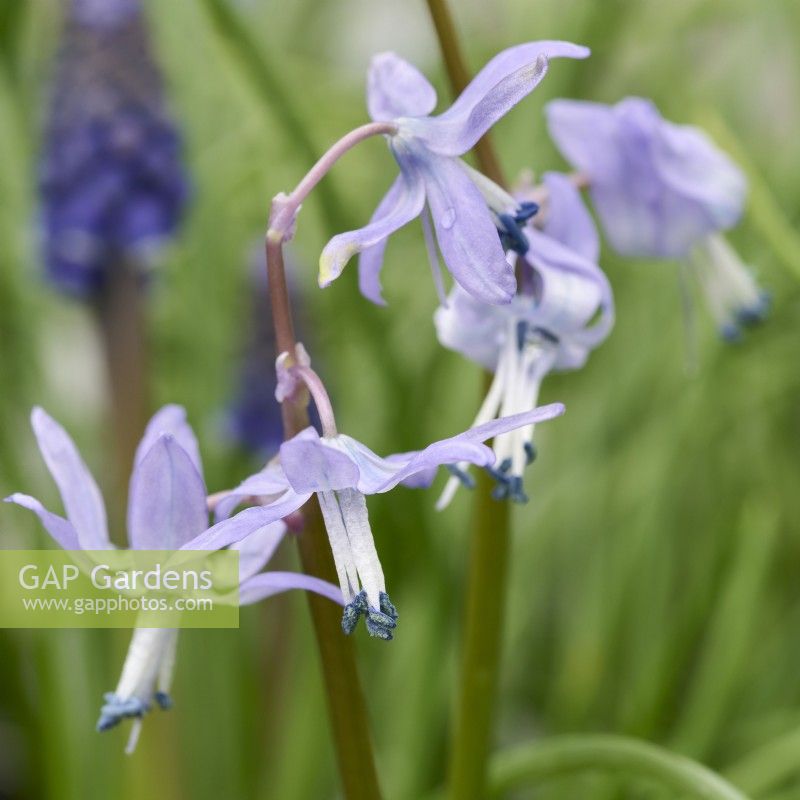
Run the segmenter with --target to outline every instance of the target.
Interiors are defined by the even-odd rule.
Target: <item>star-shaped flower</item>
[[[231,545],[240,551],[240,604],[252,603],[279,592],[295,588],[314,591],[342,603],[341,593],[336,587],[311,576],[284,572],[260,573],[287,529],[280,519],[298,508],[290,502],[250,508],[210,527],[198,443],[181,407],[168,404],[153,416],[137,449],[130,487],[128,514],[128,539],[133,550],[217,550]],[[40,451],[58,487],[67,515],[66,519],[45,509],[37,499],[20,493],[5,499],[35,512],[52,538],[66,550],[102,550],[114,548],[109,539],[105,507],[99,488],[73,442],[65,430],[39,407],[30,416]],[[173,672],[178,631],[170,628],[140,628],[135,631],[117,689],[106,695],[97,727],[105,731],[129,716],[136,721],[127,750],[134,748],[142,719],[154,702],[163,709],[172,705],[168,694]]]
[[[585,58],[590,54],[587,48],[557,40],[523,44],[503,51],[488,62],[447,111],[431,117],[437,100],[434,88],[416,68],[393,53],[381,53],[371,62],[367,83],[367,103],[371,118],[377,122],[393,122],[397,133],[386,138],[401,173],[378,206],[366,228],[334,236],[323,251],[320,262],[320,284],[326,286],[339,276],[349,259],[360,252],[359,281],[362,293],[374,302],[383,304],[379,277],[388,236],[421,214],[437,281],[438,260],[433,242],[433,230],[447,269],[465,290],[487,304],[509,303],[516,287],[513,268],[507,261],[498,236],[495,217],[460,156],[468,152],[490,127],[536,87],[547,71],[548,59],[556,57]]]

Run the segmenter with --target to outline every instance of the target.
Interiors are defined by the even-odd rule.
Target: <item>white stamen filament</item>
[[[503,396],[508,365],[501,357],[496,370],[490,388],[471,426],[475,427],[496,418]],[[452,476],[447,482],[435,506],[436,510],[442,510],[449,505],[462,482],[456,476]],[[466,462],[462,462],[455,466],[462,471],[469,467]]]
[[[341,589],[346,601],[351,602],[361,587],[365,590],[369,604],[373,608],[380,608],[380,594],[385,591],[385,579],[374,542],[369,522],[364,494],[356,489],[349,488],[342,490],[319,492],[318,495],[329,538]]]
[[[508,213],[517,208],[518,203],[512,195],[485,175],[462,161],[461,164],[472,181],[476,186],[485,200],[489,208],[496,213]]]
[[[757,312],[764,306],[762,294],[749,269],[721,234],[710,235],[693,253],[691,263],[716,324],[723,330],[730,328],[737,330],[742,312]]]
[[[496,372],[488,393],[473,423],[473,427],[499,417],[505,417],[533,409],[537,403],[541,381],[550,369],[556,357],[556,349],[537,342],[524,342],[522,351],[518,348],[517,331],[518,319],[512,318],[509,323]],[[534,425],[529,425],[497,436],[493,444],[496,469],[507,459],[511,459],[510,476],[522,477],[528,460],[526,444],[532,444]],[[449,505],[462,482],[454,475],[447,482],[436,504],[436,509],[441,510]],[[457,467],[461,472],[468,468],[468,463],[459,463]]]

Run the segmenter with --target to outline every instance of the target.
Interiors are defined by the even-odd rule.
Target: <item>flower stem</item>
[[[747,796],[720,776],[698,763],[649,743],[621,736],[601,734],[559,736],[517,747],[496,756],[492,765],[489,797],[498,798],[523,786],[582,771],[618,772],[628,776],[648,779],[670,789],[672,795],[699,798],[706,800],[747,800]]]
[[[96,313],[105,356],[115,449],[116,467],[114,476],[115,518],[123,520],[128,478],[137,445],[145,427],[149,410],[148,357],[146,339],[146,294],[143,290],[136,265],[127,259],[121,258],[109,266],[107,283],[95,304]]]
[[[505,592],[510,547],[509,508],[507,503],[493,500],[490,493],[494,482],[483,470],[477,477],[472,527],[460,675],[449,769],[449,797],[453,800],[484,800],[487,766],[490,751],[502,645]]]
[[[455,95],[460,94],[472,79],[465,63],[452,16],[446,0],[427,0],[429,10],[437,35],[451,86]],[[475,145],[474,151],[482,172],[501,187],[506,184],[500,164],[493,147],[489,134],[485,134]]]
[[[510,541],[508,505],[491,499],[492,481],[486,473],[480,473],[476,486],[474,514],[471,535],[460,682],[458,687],[449,766],[449,800],[482,800],[485,796],[487,765],[491,744],[502,643],[502,636]],[[463,91],[470,79],[461,50],[454,23],[446,0],[427,0],[454,95]],[[490,139],[485,135],[473,148],[481,171],[499,186],[506,186],[503,174]],[[490,383],[492,376],[487,373],[485,383]]]
[[[378,135],[395,133],[397,129],[392,123],[372,122],[361,126],[349,132],[330,147],[319,159],[290,194],[273,202],[274,211],[270,219],[270,230],[267,236],[280,236],[282,240],[289,232],[299,207],[308,195],[342,155],[367,138]]]
[[[365,700],[359,679],[353,644],[341,631],[339,608],[329,601],[309,592],[307,595],[320,657],[335,748],[345,797],[349,800],[380,800],[381,795],[374,759]],[[266,244],[267,264],[270,298],[278,351],[294,353],[296,346],[282,253],[283,236],[267,236]],[[336,583],[337,577],[317,499],[313,498],[304,508],[305,525],[297,540],[304,573]],[[282,405],[285,437],[289,438],[309,425],[307,409],[288,398]]]

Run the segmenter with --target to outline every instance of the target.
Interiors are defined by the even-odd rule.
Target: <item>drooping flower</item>
[[[299,506],[279,503],[250,508],[210,527],[205,486],[197,441],[180,406],[168,405],[157,412],[148,425],[136,453],[130,488],[127,525],[130,548],[144,550],[217,550],[231,545],[240,549],[240,603],[254,602],[277,592],[295,588],[313,590],[341,602],[340,590],[314,577],[291,573],[260,573],[286,529],[280,520]],[[32,426],[43,458],[59,490],[66,513],[65,518],[46,510],[36,498],[16,493],[5,499],[35,512],[52,538],[65,550],[111,550],[104,502],[97,484],[66,431],[39,407],[31,415]],[[155,702],[161,709],[170,707],[169,693],[177,642],[177,629],[140,628],[135,631],[118,686],[106,695],[97,727],[105,731],[129,716],[137,720],[127,749],[135,747],[141,719]]]
[[[387,492],[402,482],[415,487],[429,486],[439,465],[466,462],[489,469],[495,462],[494,452],[481,442],[523,426],[528,426],[560,415],[564,409],[561,404],[551,404],[525,413],[492,421],[461,434],[435,443],[422,450],[382,458],[363,444],[346,435],[321,436],[311,427],[281,445],[279,456],[262,471],[248,478],[217,506],[217,516],[222,519],[242,501],[253,498],[263,502],[301,504],[316,493],[322,511],[345,604],[342,626],[345,633],[351,634],[363,614],[370,636],[389,640],[397,623],[397,612],[386,591],[385,580],[368,519],[365,495]]]
[[[182,163],[178,133],[165,111],[160,76],[149,49],[146,24],[139,0],[70,0],[52,91],[39,178],[44,249],[47,278],[60,289],[81,297],[92,296],[104,287],[110,270],[125,260],[142,271],[150,265],[156,244],[175,232],[186,202],[187,182]]]
[[[767,297],[756,286],[751,274],[720,236],[740,220],[748,190],[744,173],[698,128],[665,121],[651,101],[631,96],[613,106],[581,101],[559,100],[549,103],[545,110],[551,135],[565,158],[588,178],[590,195],[611,245],[624,256],[691,260],[718,326],[727,338],[735,338],[741,325],[762,319],[767,309]]]
[[[473,424],[482,425],[500,415],[520,414],[536,406],[542,380],[550,371],[576,369],[584,365],[590,351],[606,338],[614,324],[613,296],[607,279],[597,264],[599,244],[594,224],[574,185],[563,175],[548,172],[543,179],[546,201],[538,220],[540,227],[513,225],[510,238],[512,262],[516,264],[520,288],[509,305],[498,307],[481,303],[456,286],[434,316],[439,342],[494,372],[492,384]],[[524,503],[523,471],[534,460],[533,425],[522,426],[496,437],[493,444],[496,461],[492,474],[498,482],[494,496]],[[460,484],[472,484],[464,462],[450,468],[453,473],[436,507],[447,506]]]
[[[416,68],[391,52],[375,56],[370,66],[367,83],[367,103],[370,116],[375,122],[392,122],[397,132],[386,138],[401,172],[375,211],[367,227],[335,236],[324,249],[320,262],[320,285],[326,286],[339,276],[350,258],[360,252],[359,281],[362,293],[373,302],[382,304],[380,277],[386,241],[391,234],[421,214],[435,278],[441,288],[433,231],[446,267],[463,289],[485,303],[500,304],[509,302],[515,291],[514,271],[507,261],[497,233],[495,216],[475,181],[475,174],[459,157],[468,152],[488,129],[535,88],[547,71],[548,59],[557,57],[584,58],[590,54],[587,48],[556,40],[523,44],[505,50],[490,60],[445,113],[431,116],[437,100],[434,88]]]

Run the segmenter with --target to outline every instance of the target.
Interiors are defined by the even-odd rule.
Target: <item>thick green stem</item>
[[[450,760],[449,797],[453,800],[484,800],[487,763],[490,754],[502,643],[505,593],[510,541],[508,504],[491,499],[492,480],[485,471],[478,476],[471,537],[460,682],[458,692]]]
[[[345,797],[349,800],[380,800],[381,796],[374,759],[365,699],[360,684],[352,639],[346,638],[341,629],[341,610],[328,600],[307,592],[320,657],[335,748]],[[273,320],[279,352],[295,353],[295,343],[291,312],[286,284],[281,239],[267,236],[266,248],[268,277]],[[300,556],[304,572],[334,583],[338,581],[319,505],[314,497],[303,509],[305,525],[298,539]],[[288,400],[282,406],[285,437],[289,438],[310,424],[306,407]]]
[[[460,682],[457,696],[449,766],[449,797],[453,800],[482,800],[485,796],[487,762],[491,748],[498,679],[500,667],[510,541],[508,504],[491,499],[492,480],[485,473],[479,476],[475,492],[475,507],[471,538]],[[427,0],[454,94],[460,93],[470,81],[447,0]],[[504,184],[503,174],[489,137],[485,135],[476,145],[474,151],[481,171],[500,186]]]
[[[503,797],[506,793],[524,786],[583,771],[615,772],[652,781],[672,790],[675,796],[685,796],[707,800],[747,800],[747,796],[717,774],[696,762],[649,743],[614,735],[592,734],[562,736],[520,746],[500,754],[492,761],[489,797]]]

